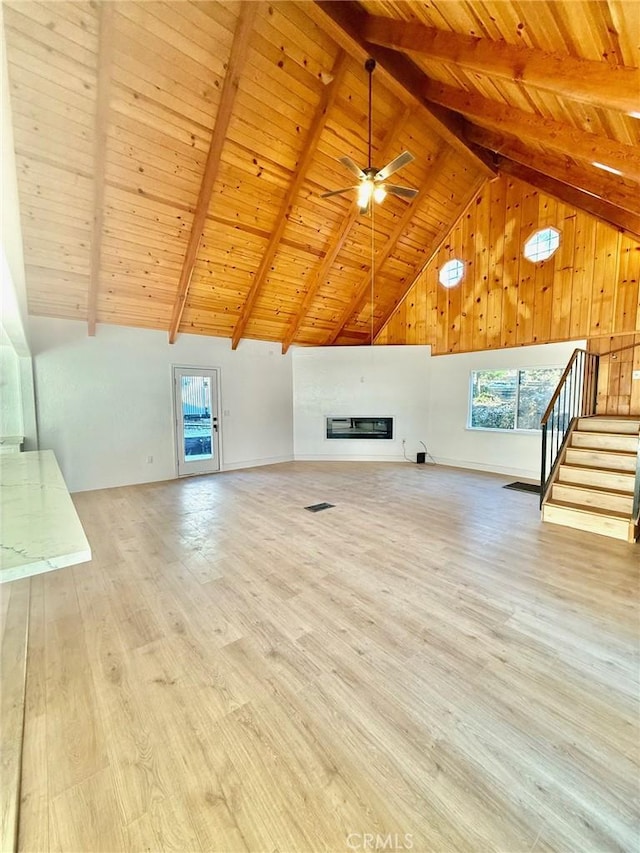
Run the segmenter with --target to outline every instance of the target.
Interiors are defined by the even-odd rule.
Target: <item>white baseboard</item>
[[[85,491],[89,491],[164,482],[181,479],[186,479],[190,476],[212,476],[219,472],[196,474],[190,474],[183,478],[178,476],[176,472],[165,471],[153,477],[136,479],[123,482],[84,485],[80,488],[70,489],[70,493],[73,494]],[[295,458],[291,455],[276,457],[267,457],[240,461],[221,465],[220,472],[270,465],[285,462],[292,462]]]
[[[221,466],[221,471],[226,471],[237,470],[247,468],[260,467],[275,464],[294,461],[293,455],[285,455],[287,456],[270,457],[266,457],[230,463],[226,463]]]
[[[524,479],[536,481],[539,479],[539,472],[531,470],[479,463],[467,460],[454,459],[441,457],[435,457],[436,464],[450,467],[494,473]],[[357,462],[407,462],[402,455],[397,456],[386,455],[382,456],[356,455],[343,456],[332,454],[296,454],[295,461]]]
[[[401,462],[405,461],[402,455],[362,455],[314,454],[295,454],[295,461],[316,461],[339,462]]]
[[[453,459],[440,457],[436,457],[436,463],[444,466],[475,470],[506,475],[528,480],[539,481],[541,472],[524,469],[479,463],[467,460]]]

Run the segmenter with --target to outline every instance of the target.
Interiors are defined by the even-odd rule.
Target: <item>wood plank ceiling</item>
[[[640,4],[623,0],[524,3],[435,0],[428,2],[164,2],[10,2],[4,8],[29,303],[32,314],[87,320],[90,334],[100,322],[167,330],[172,342],[180,332],[230,337],[235,348],[243,337],[312,345],[366,343],[377,333],[483,184],[498,171],[522,179],[636,237],[640,232],[640,111],[637,34],[640,30]],[[388,196],[372,218],[361,216],[353,195],[320,198],[321,192],[350,184],[351,176],[336,160],[343,154],[366,166],[367,82],[362,61],[370,54],[377,59],[373,106],[374,162],[378,167],[408,148],[417,158],[398,175],[399,182],[421,189],[413,203]],[[594,161],[621,172],[620,176],[593,165]]]

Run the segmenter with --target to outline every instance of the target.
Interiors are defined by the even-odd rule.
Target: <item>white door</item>
[[[219,445],[218,388],[217,370],[174,367],[174,405],[176,421],[177,463],[179,476],[216,472],[220,469]]]

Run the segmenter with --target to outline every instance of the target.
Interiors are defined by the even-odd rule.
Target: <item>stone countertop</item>
[[[11,454],[0,455],[0,583],[6,582],[91,560],[91,549],[52,450]]]

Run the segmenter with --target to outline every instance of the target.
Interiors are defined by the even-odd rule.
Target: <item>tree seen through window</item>
[[[514,430],[540,430],[540,421],[562,374],[562,368],[532,368],[521,370],[485,370],[471,372],[471,398],[470,427],[481,429]]]

